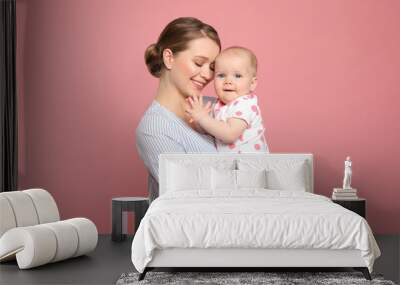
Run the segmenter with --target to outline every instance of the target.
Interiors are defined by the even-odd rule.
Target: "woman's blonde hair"
[[[200,38],[207,37],[214,41],[219,47],[221,50],[221,43],[217,31],[211,26],[193,17],[182,17],[174,20],[167,25],[159,36],[158,41],[147,48],[145,52],[145,62],[150,73],[154,76],[158,78],[160,77],[164,67],[163,56],[163,51],[168,48],[175,54],[185,50],[188,48],[188,43],[192,40]]]

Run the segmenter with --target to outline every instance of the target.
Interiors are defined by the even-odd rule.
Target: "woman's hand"
[[[190,122],[194,122],[196,123],[200,122],[203,118],[208,117],[210,112],[211,112],[211,102],[209,102],[205,105],[204,106],[202,96],[197,96],[195,95],[186,99],[188,103],[187,107],[185,108],[185,112],[191,117]]]

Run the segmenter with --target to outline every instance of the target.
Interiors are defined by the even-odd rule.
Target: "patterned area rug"
[[[211,284],[215,285],[220,284],[224,285],[241,284],[239,285],[248,284],[288,285],[307,284],[326,284],[330,285],[363,284],[395,285],[393,281],[384,280],[382,276],[372,274],[373,281],[366,280],[361,272],[153,272],[149,271],[144,280],[138,281],[139,273],[123,273],[115,285],[154,284],[160,285],[167,284],[178,285],[191,284]]]

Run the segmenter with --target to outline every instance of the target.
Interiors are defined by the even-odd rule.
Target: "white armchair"
[[[95,224],[91,221],[85,218],[75,218],[61,221],[56,203],[50,193],[42,189],[28,189],[30,190],[6,192],[0,193],[0,262],[16,259],[20,269],[27,269],[45,264],[83,255],[95,249],[98,239],[98,233]]]

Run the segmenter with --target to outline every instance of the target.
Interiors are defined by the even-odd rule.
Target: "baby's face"
[[[227,53],[223,53],[218,56],[215,62],[215,71],[214,84],[215,90],[219,99],[226,104],[233,101],[239,97],[246,95],[254,91],[256,84],[256,77],[249,58],[248,55],[228,52]]]

